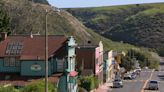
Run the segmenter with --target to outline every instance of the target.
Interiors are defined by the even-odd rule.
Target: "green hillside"
[[[164,3],[160,3],[158,4],[139,4],[135,5],[117,6],[107,7],[89,8],[71,9],[67,9],[68,13],[69,12],[83,22],[84,25],[98,33],[102,35],[115,41],[123,41],[124,43],[128,43],[144,47],[152,48],[164,55],[164,29]]]
[[[24,35],[31,34],[44,34],[45,28],[45,22],[46,8],[49,12],[47,18],[48,16],[47,24],[48,22],[48,30],[49,34],[54,35],[63,35],[68,36],[72,35],[75,36],[79,44],[88,44],[88,41],[91,41],[91,44],[97,44],[101,39],[103,42],[106,50],[109,49],[113,49],[118,51],[130,49],[128,48],[134,48],[134,46],[127,44],[120,43],[116,42],[114,42],[101,36],[94,32],[90,29],[86,28],[85,26],[69,13],[64,10],[59,10],[62,12],[58,12],[54,11],[54,8],[53,8],[48,5],[36,3],[29,2],[28,0],[0,0],[0,6],[2,10],[6,11],[10,18],[10,23],[11,35],[18,34],[26,34]]]

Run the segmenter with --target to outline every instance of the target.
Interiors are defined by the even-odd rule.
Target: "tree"
[[[5,32],[10,33],[10,28],[9,23],[10,25],[9,21],[10,19],[6,12],[3,10],[4,9],[0,7],[0,32]]]
[[[128,71],[134,68],[134,62],[129,56],[125,56],[121,58],[121,62],[122,61],[120,65],[122,67],[123,67]]]

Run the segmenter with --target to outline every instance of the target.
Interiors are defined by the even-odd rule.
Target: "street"
[[[112,91],[110,92],[164,92],[164,60],[161,60],[160,62],[160,66],[159,71],[155,71],[152,69],[143,69],[140,74],[140,76],[137,76],[137,78],[133,80],[123,80],[124,85],[123,88],[112,88]],[[150,80],[157,80],[159,84],[159,90],[148,90],[148,81]],[[158,76],[160,73],[160,77]]]

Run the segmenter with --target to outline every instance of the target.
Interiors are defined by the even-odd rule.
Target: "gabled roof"
[[[13,36],[9,36],[4,40],[0,42],[0,57],[11,56],[20,56],[20,60],[39,60],[37,59],[41,60],[45,60],[45,36],[37,35],[33,36],[33,37],[20,35],[15,35]],[[54,55],[56,51],[60,48],[66,43],[67,39],[65,36],[61,36],[52,35],[48,36],[48,56]],[[20,43],[22,45],[20,53],[18,50],[18,53],[14,53],[9,51],[9,52],[5,50],[11,50],[13,49],[9,49],[7,48],[11,46],[8,46],[9,44],[14,43],[14,42],[19,44]],[[17,47],[19,48],[16,44],[16,49]],[[17,52],[17,49],[16,50]]]

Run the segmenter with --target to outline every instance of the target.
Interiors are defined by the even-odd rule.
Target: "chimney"
[[[5,40],[7,37],[7,33],[6,32],[2,32],[0,33],[1,35],[1,41]]]

